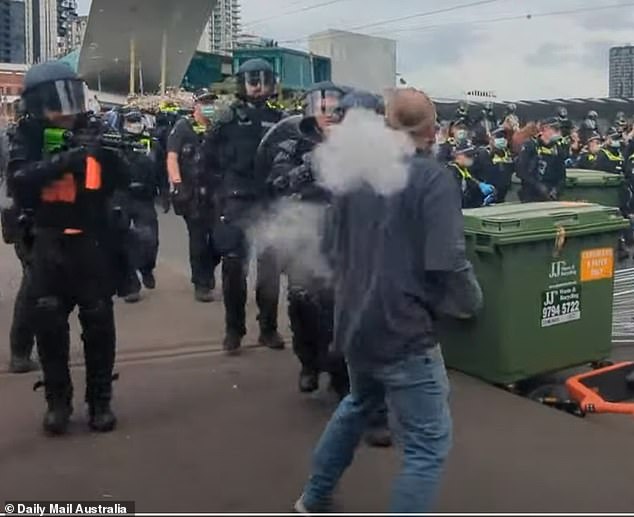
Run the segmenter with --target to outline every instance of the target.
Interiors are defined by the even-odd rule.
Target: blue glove
[[[565,166],[568,167],[572,167],[573,165],[573,160],[571,158],[567,158],[565,161]]]
[[[495,203],[496,199],[496,197],[495,193],[494,193],[485,197],[484,201],[483,202],[483,206],[488,206]]]
[[[479,185],[480,190],[483,196],[487,197],[488,196],[495,193],[495,187],[489,184],[481,182]]]

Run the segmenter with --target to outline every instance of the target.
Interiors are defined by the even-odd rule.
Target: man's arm
[[[167,153],[166,164],[169,181],[174,185],[180,184],[182,182],[182,178],[179,163],[179,157],[184,141],[183,129],[182,125],[183,121],[179,121],[174,126],[168,136],[167,143]]]
[[[429,296],[429,304],[433,312],[457,318],[472,318],[482,306],[482,293],[470,263],[467,259],[461,205],[460,191],[450,176],[442,171],[434,173],[432,181],[426,186],[423,201],[422,221],[425,238],[424,247],[425,261],[425,270],[423,274],[425,289]]]

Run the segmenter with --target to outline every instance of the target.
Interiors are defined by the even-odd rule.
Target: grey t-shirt
[[[435,161],[417,155],[411,160],[408,186],[403,191],[388,197],[382,196],[367,187],[336,199],[332,214],[333,234],[330,238],[331,255],[335,272],[335,347],[342,349],[350,363],[371,365],[395,362],[421,352],[437,343],[434,328],[434,308],[443,296],[442,285],[434,285],[434,278],[443,279],[443,273],[453,272],[464,257],[464,239],[460,192],[453,177]]]

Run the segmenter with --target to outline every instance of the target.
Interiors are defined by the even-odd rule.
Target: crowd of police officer
[[[509,105],[501,120],[495,115],[492,103],[487,103],[479,117],[471,117],[467,105],[461,105],[449,125],[446,137],[441,139],[436,158],[448,164],[462,188],[464,208],[472,208],[506,201],[512,185],[513,173],[522,181],[518,199],[524,202],[558,200],[565,187],[566,170],[570,168],[602,171],[626,176],[626,183],[621,208],[625,216],[632,212],[631,200],[634,187],[632,172],[634,165],[634,133],[623,112],[618,114],[613,126],[602,135],[598,126],[598,114],[592,110],[577,127],[568,117],[567,110],[562,106],[553,117],[520,127],[514,105]]]
[[[275,102],[276,79],[272,67],[264,60],[250,60],[237,71],[239,91],[231,105],[220,110],[215,96],[206,91],[197,95],[193,113],[186,113],[175,106],[165,106],[156,117],[129,106],[100,115],[86,112],[83,82],[63,63],[46,63],[32,67],[25,79],[21,118],[10,129],[6,187],[13,204],[2,211],[3,238],[14,246],[24,269],[11,331],[11,372],[20,373],[37,369],[31,350],[37,345],[47,406],[43,427],[48,434],[66,433],[72,412],[73,388],[69,372],[69,315],[77,307],[82,330],[86,368],[86,394],[90,429],[106,433],[117,425],[111,406],[115,342],[115,325],[112,299],[116,294],[129,303],[139,302],[141,286],[151,290],[157,286],[154,275],[159,243],[156,204],[183,217],[188,228],[191,275],[195,299],[204,303],[213,301],[216,266],[221,265],[225,323],[224,350],[231,355],[239,354],[245,332],[248,260],[253,247],[257,256],[256,295],[261,344],[277,350],[285,347],[277,322],[281,274],[289,277],[288,299],[294,350],[301,363],[299,391],[316,391],[321,372],[329,372],[332,387],[342,398],[348,391],[347,370],[342,356],[332,349],[334,295],[329,282],[314,275],[291,257],[250,240],[247,231],[281,199],[327,208],[331,194],[318,185],[310,158],[312,149],[326,136],[329,126],[341,120],[347,108],[358,104],[381,113],[381,99],[327,83],[317,85],[304,96],[304,113],[290,118]],[[390,444],[385,408],[376,417],[369,441],[377,445]]]

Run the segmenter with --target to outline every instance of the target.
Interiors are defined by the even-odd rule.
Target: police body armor
[[[537,142],[538,166],[538,174],[540,181],[549,187],[557,187],[560,183],[560,178],[558,177],[557,164],[562,161],[561,150],[558,144],[549,147]]]
[[[177,215],[186,216],[195,219],[210,217],[213,205],[212,200],[212,183],[209,178],[209,174],[204,169],[202,146],[206,131],[206,127],[193,122],[192,129],[200,139],[197,144],[188,143],[183,146],[180,156],[181,170],[183,183],[181,187],[185,192],[177,199],[173,200],[174,211]]]
[[[143,201],[153,201],[158,193],[157,177],[156,170],[157,165],[152,157],[152,139],[145,137],[138,140],[139,146],[126,154],[126,156],[130,164],[130,180],[129,193],[132,198]]]

